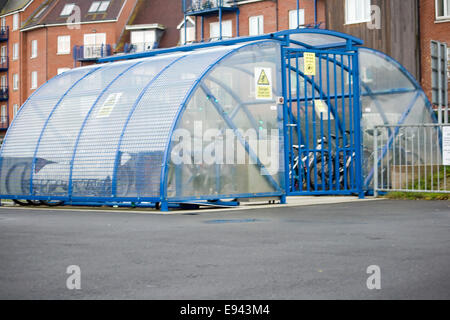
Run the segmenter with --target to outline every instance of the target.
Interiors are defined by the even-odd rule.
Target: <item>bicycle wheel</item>
[[[30,172],[29,164],[26,162],[21,162],[12,166],[8,172],[6,176],[6,190],[8,194],[19,193],[23,195],[27,194],[29,190],[29,179],[28,179]],[[38,201],[25,200],[19,199],[13,199],[13,202],[21,206],[39,205]],[[12,178],[14,176],[17,178]],[[11,184],[15,183],[15,185]]]
[[[323,159],[321,154],[318,154],[316,161],[312,161],[308,169],[309,171],[309,178],[310,186],[313,191],[317,191],[328,190],[330,189],[330,171],[328,154],[327,156],[325,153]],[[332,165],[331,170],[333,166],[333,160]]]

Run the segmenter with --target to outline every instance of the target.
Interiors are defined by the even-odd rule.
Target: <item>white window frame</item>
[[[110,5],[110,1],[109,0],[107,1],[93,1],[88,11],[88,13],[106,12],[108,9]]]
[[[2,64],[7,62],[8,57],[7,56],[7,46],[2,46],[0,50],[0,63],[2,63]]]
[[[196,29],[195,20],[190,18],[191,17],[187,17],[186,21],[187,23],[186,33],[187,39],[186,43],[190,43],[195,41],[196,39]],[[180,32],[180,43],[183,44],[185,43],[185,33],[184,20],[177,26],[177,30],[178,28]]]
[[[298,14],[296,9],[294,10],[290,10],[289,13],[289,29],[297,29],[298,27],[303,28],[305,24],[305,10],[303,9],[299,9],[299,14]],[[300,21],[297,21],[298,17],[298,15],[299,15]]]
[[[57,70],[57,74],[59,75],[72,69],[67,67],[61,67],[63,68],[58,68]]]
[[[233,33],[233,27],[232,20],[223,20],[222,23],[222,39],[227,38],[231,38]],[[215,40],[219,39],[220,35],[220,26],[218,21],[210,23],[210,39],[214,39]],[[217,35],[213,36],[213,32],[212,32],[216,27],[217,29]]]
[[[19,106],[18,104],[14,104],[13,107],[13,116],[15,117],[17,114],[19,110]]]
[[[70,16],[72,13],[75,7],[75,4],[73,3],[67,3],[64,7],[60,14],[60,16]]]
[[[32,71],[31,74],[31,88],[32,90],[37,89],[38,85],[38,75],[37,71]]]
[[[366,23],[371,21],[371,0],[345,0],[345,18],[346,24],[351,24]],[[357,8],[357,4],[361,5],[361,3],[363,7],[362,10],[366,9],[365,10],[365,16],[361,17],[357,15],[363,13],[361,12],[357,12],[358,6]],[[355,15],[355,17],[351,17],[350,14],[350,9]]]
[[[6,123],[7,121],[8,114],[7,110],[7,106],[6,105],[2,105],[1,108],[1,123]]]
[[[58,36],[57,41],[57,54],[60,55],[66,55],[71,53],[71,39],[70,35],[61,35],[63,36]]]
[[[12,78],[13,86],[13,90],[15,91],[19,90],[19,76],[16,72],[15,74],[13,74]]]
[[[450,20],[450,1],[446,0],[435,0],[435,4],[436,20]],[[438,3],[441,2],[442,2],[444,15],[440,16],[439,13],[439,9],[438,11],[439,6]]]
[[[19,43],[17,42],[18,43],[13,43],[13,51],[12,60],[18,60],[19,58]]]
[[[6,17],[2,17],[1,20],[1,27],[2,29],[6,29]]]
[[[31,56],[30,58],[32,59],[37,57],[38,53],[38,41],[36,40],[32,40],[31,43]]]
[[[264,17],[263,15],[259,15],[257,16],[253,16],[249,17],[249,35],[251,36],[255,36],[264,34]]]
[[[13,16],[13,31],[15,31],[19,29],[19,13],[15,13]]]

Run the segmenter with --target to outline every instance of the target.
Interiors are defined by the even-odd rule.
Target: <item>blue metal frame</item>
[[[293,43],[301,45],[307,48],[313,49],[315,48],[319,49],[334,48],[332,47],[322,45],[317,47],[293,40],[289,38],[290,35],[307,33],[329,35],[341,38],[346,41],[346,46],[351,48],[355,45],[363,45],[363,41],[350,35],[330,30],[322,29],[292,29],[263,35],[255,36],[241,37],[219,41],[185,45],[185,46],[153,50],[145,52],[130,54],[121,54],[100,59],[97,61],[100,63],[141,58],[176,52],[187,52],[203,48],[233,45],[241,43],[265,40],[273,40],[286,41],[286,43]]]
[[[282,58],[280,62],[282,79],[287,79],[288,75],[288,68],[285,57],[296,51],[305,51],[326,54],[346,55],[358,53],[358,46],[363,42],[351,36],[332,31],[320,29],[301,29],[277,32],[272,34],[253,37],[245,37],[216,42],[191,45],[175,48],[154,50],[140,54],[114,56],[100,61],[104,62],[154,56],[162,54],[178,52],[182,53],[203,48],[243,44],[229,51],[208,66],[194,82],[181,103],[177,114],[171,128],[163,159],[160,181],[160,197],[117,197],[117,170],[120,154],[120,148],[126,128],[133,113],[149,86],[173,64],[186,56],[182,54],[159,72],[147,85],[142,91],[129,114],[120,137],[114,165],[112,198],[116,201],[161,202],[163,210],[168,209],[169,203],[196,200],[206,200],[217,197],[223,199],[228,198],[278,196],[283,197],[287,194],[282,190],[273,193],[263,194],[242,194],[196,197],[167,197],[167,184],[169,164],[169,153],[171,149],[171,136],[181,120],[187,104],[196,90],[201,88],[201,83],[218,63],[242,48],[256,43],[276,41],[280,42]],[[372,49],[363,48],[375,53],[393,64],[410,79],[415,89],[401,88],[373,92],[364,88],[364,84],[359,85],[359,67],[357,58],[354,58],[351,65],[346,66],[344,62],[327,56],[327,61],[334,61],[336,65],[347,71],[351,72],[355,80],[349,94],[336,95],[337,99],[350,99],[353,104],[354,114],[351,123],[354,134],[352,145],[361,146],[361,131],[359,114],[361,113],[360,96],[371,96],[377,102],[376,95],[416,92],[415,99],[422,97],[434,121],[436,120],[432,107],[420,86],[411,74],[395,60],[380,52]],[[307,194],[348,194],[356,190],[361,197],[363,185],[362,176],[362,151],[359,147],[354,150],[356,154],[355,161],[355,187],[350,190],[330,190],[314,191],[310,190]],[[325,45],[313,46],[290,39],[291,35],[303,33],[320,34],[335,36],[345,41]],[[317,82],[317,78],[303,76],[296,67],[295,72],[312,84],[313,95],[311,99],[301,99],[300,94],[290,99],[307,104],[317,98],[335,99],[321,87],[322,81]],[[83,79],[100,67],[91,70],[68,89],[53,108],[44,125],[34,154],[32,167],[35,168],[37,152],[43,134],[50,118],[66,95]],[[73,166],[78,144],[82,133],[90,114],[100,98],[117,79],[116,77],[102,92],[86,116],[77,137],[76,146],[72,155],[69,188],[72,188],[72,178]],[[72,189],[68,194],[70,201],[111,201],[111,197],[72,197]],[[287,83],[283,80],[282,85],[285,106],[282,110],[284,121],[289,118],[287,88]],[[290,154],[286,153],[284,157],[285,170],[283,187],[289,184],[289,160]],[[33,177],[30,177],[30,200],[50,200],[49,196],[33,196]],[[290,139],[288,130],[283,130],[283,136],[286,150]],[[401,118],[405,120],[416,100],[413,100]],[[317,130],[323,133],[323,118],[317,121]],[[239,105],[232,112],[237,113],[241,108],[246,106],[245,102],[238,101]],[[288,48],[292,44],[302,45],[305,49]],[[328,110],[336,113],[340,105],[334,105]],[[1,197],[12,199],[20,199],[24,196],[9,196]],[[62,199],[67,201],[68,197],[50,197],[54,200]],[[21,108],[12,125],[26,108]],[[26,103],[44,86],[49,82],[33,93]],[[391,134],[390,140],[394,138],[398,130]],[[367,93],[361,94],[360,88],[366,89]],[[231,116],[224,121],[230,125]],[[318,59],[321,64],[326,59]],[[142,62],[138,62],[128,68],[133,67]],[[224,91],[229,89],[222,85]],[[345,123],[341,130],[345,130]]]

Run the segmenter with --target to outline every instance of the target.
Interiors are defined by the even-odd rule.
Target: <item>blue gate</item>
[[[318,50],[294,48],[283,48],[283,70],[285,161],[285,178],[287,195],[322,195],[357,194],[362,198],[362,171],[360,121],[361,117],[359,83],[358,60],[358,50]]]

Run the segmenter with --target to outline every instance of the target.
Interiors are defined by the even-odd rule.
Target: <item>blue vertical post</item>
[[[237,9],[236,14],[236,37],[239,37],[240,36],[240,32],[239,19],[240,13],[239,9]]]
[[[317,0],[314,0],[314,26],[316,29],[317,25]]]
[[[201,42],[205,41],[204,40],[204,18],[205,17],[201,16]]]
[[[219,34],[220,32],[219,36],[219,40],[222,40],[222,30],[223,32],[222,27],[222,7],[219,7],[219,30],[220,30]]]
[[[299,0],[297,0],[297,23],[296,28],[299,28],[300,24],[300,14],[299,12],[300,8],[299,4]]]
[[[352,70],[353,74],[353,82],[354,90],[353,88],[354,95],[353,99],[354,105],[353,112],[354,110],[354,116],[355,142],[355,146],[356,176],[357,188],[360,200],[364,198],[363,184],[362,169],[362,156],[361,125],[360,91],[359,64],[359,53],[357,48],[353,56]]]
[[[182,44],[186,45],[187,41],[187,18],[185,14],[184,17],[184,43]]]

